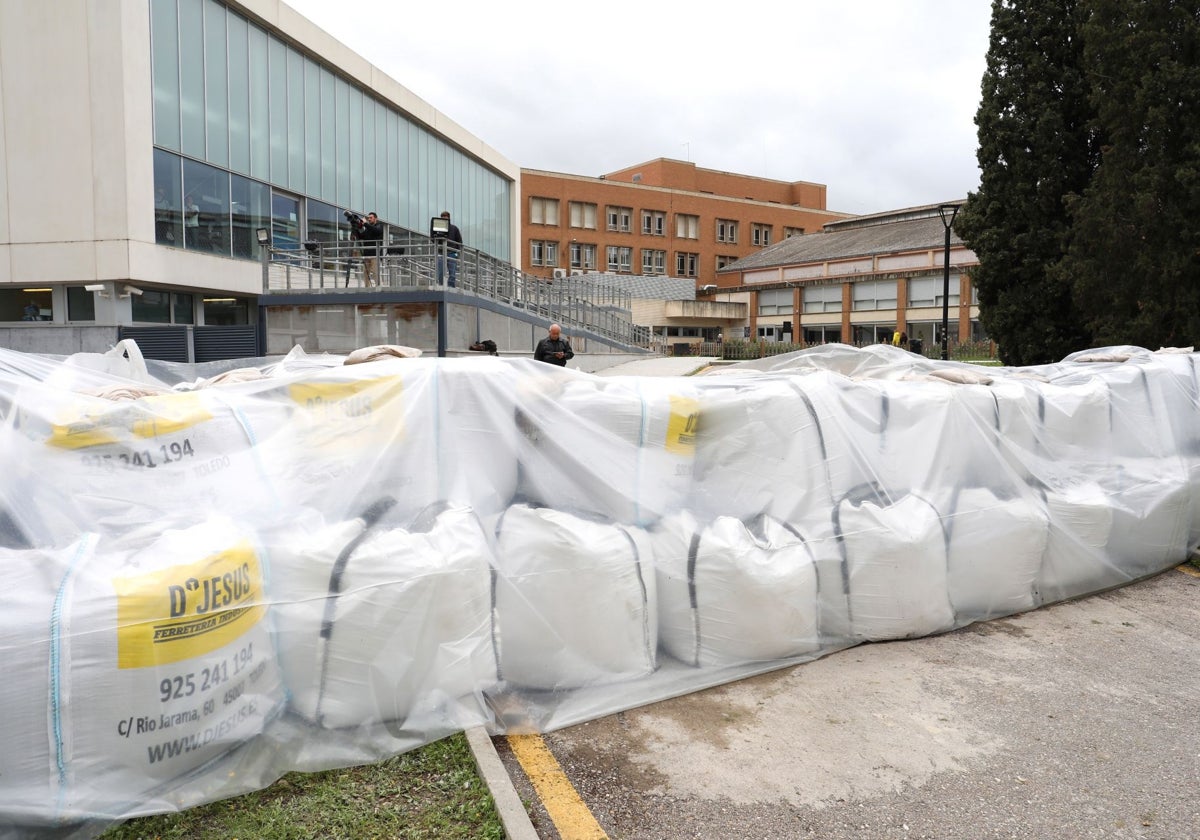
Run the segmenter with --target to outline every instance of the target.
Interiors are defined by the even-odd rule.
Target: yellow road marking
[[[1183,564],[1176,567],[1177,570],[1194,577],[1200,578],[1200,570],[1189,564]]]
[[[570,782],[562,768],[539,735],[508,735],[507,740],[514,754],[538,795],[562,840],[607,840],[607,836]]]

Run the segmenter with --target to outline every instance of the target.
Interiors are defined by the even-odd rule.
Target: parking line
[[[506,735],[510,747],[532,785],[555,826],[562,840],[607,840],[607,836],[567,777],[540,735]]]

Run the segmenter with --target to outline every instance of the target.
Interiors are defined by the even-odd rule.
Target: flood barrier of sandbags
[[[679,378],[599,377],[524,360],[418,358],[403,347],[345,357],[303,354],[208,365],[149,364],[126,342],[109,353],[57,358],[0,351],[0,654],[6,678],[0,689],[0,838],[34,829],[180,809],[266,786],[285,773],[377,761],[467,727],[483,725],[497,733],[548,730],[829,654],[857,644],[930,635],[1123,585],[1179,564],[1200,541],[1200,365],[1190,349],[1103,348],[1034,368],[988,368],[932,361],[889,347],[828,346]]]

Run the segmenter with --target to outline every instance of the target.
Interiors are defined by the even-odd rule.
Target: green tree
[[[955,224],[955,232],[977,254],[980,264],[971,277],[978,291],[982,323],[997,345],[1005,364],[1024,365],[1055,361],[1090,344],[1066,279],[1050,271],[1065,252],[1070,223],[1064,197],[1082,192],[1096,166],[1098,151],[1084,71],[1084,53],[1079,33],[1084,0],[994,0],[986,71],[982,83],[982,100],[976,116],[981,181],[979,191],[971,193]]]
[[[1146,347],[1195,345],[1200,339],[1200,28],[1200,5],[1194,0],[1088,0],[1089,14],[1081,27],[1085,62],[1094,69],[1089,85],[1097,132],[1106,138],[1097,171],[1082,194],[1068,201],[1073,225],[1066,255],[1050,274],[1054,285],[1071,284],[1076,306],[1095,345],[1133,344]]]

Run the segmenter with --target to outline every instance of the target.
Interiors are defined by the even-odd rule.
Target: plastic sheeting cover
[[[376,761],[477,724],[497,732],[547,730],[817,657],[861,642],[921,636],[1118,586],[1178,564],[1200,540],[1200,385],[1197,356],[1188,349],[1103,348],[1032,369],[982,368],[927,360],[890,347],[825,347],[682,378],[595,377],[526,360],[410,358],[387,352],[348,366],[344,357],[303,355],[198,366],[147,363],[128,344],[109,353],[57,358],[0,351],[0,654],[6,679],[0,686],[0,833],[17,837],[35,829],[181,809],[266,786],[284,773]]]

